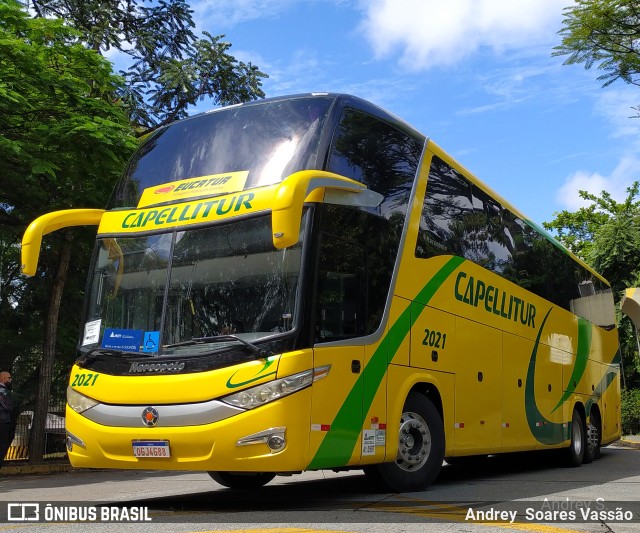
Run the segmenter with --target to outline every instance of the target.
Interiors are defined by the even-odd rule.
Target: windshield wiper
[[[85,357],[95,354],[101,355],[120,356],[134,354],[134,352],[129,352],[120,350],[112,349],[107,348],[95,347],[81,354]]]
[[[197,337],[190,340],[168,345],[163,348],[171,348],[188,346],[222,342],[237,341],[244,345],[261,358],[267,357],[268,355],[266,351],[253,344],[234,335],[220,335],[216,336]]]

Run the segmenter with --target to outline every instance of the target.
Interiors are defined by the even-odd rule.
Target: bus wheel
[[[578,467],[582,464],[585,455],[586,441],[585,428],[582,416],[576,409],[574,409],[572,418],[571,429],[571,440],[569,448],[567,450],[567,462],[569,466]]]
[[[381,479],[387,487],[396,492],[405,492],[423,490],[433,482],[438,474],[442,465],[445,447],[443,423],[439,413],[431,401],[422,394],[411,392],[407,398],[403,409],[399,431],[398,453],[395,462],[377,465],[377,470]]]
[[[593,409],[590,414],[588,423],[587,423],[586,446],[585,453],[583,461],[586,463],[590,463],[594,460],[600,458],[601,444],[601,426],[599,414]]]
[[[208,472],[208,473],[212,479],[221,485],[232,489],[245,490],[256,489],[261,487],[268,483],[275,477],[275,473],[245,473],[223,472]]]

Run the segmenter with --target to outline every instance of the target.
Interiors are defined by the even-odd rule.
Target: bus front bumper
[[[66,421],[68,456],[73,467],[90,468],[118,468],[123,469],[258,472],[291,472],[304,470],[308,464],[311,392],[310,388],[262,406],[210,424],[166,427],[145,427],[141,418],[140,427],[121,427],[99,424],[74,411],[67,406]],[[169,456],[165,458],[162,454],[140,457],[134,456],[134,444],[162,443],[163,450],[168,450]],[[146,406],[140,406],[141,415]]]

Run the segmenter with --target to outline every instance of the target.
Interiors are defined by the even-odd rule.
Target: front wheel
[[[399,433],[398,453],[395,462],[379,464],[374,467],[381,481],[390,489],[397,492],[406,492],[423,490],[435,480],[441,468],[444,456],[445,442],[442,418],[432,402],[422,394],[411,392],[406,400],[401,417]]]
[[[245,473],[223,472],[208,472],[211,478],[219,484],[232,489],[243,490],[248,490],[260,488],[271,481],[275,477],[275,473]]]

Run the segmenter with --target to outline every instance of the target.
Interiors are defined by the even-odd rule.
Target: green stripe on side
[[[581,379],[587,366],[588,358],[590,352],[592,336],[592,326],[586,319],[578,318],[578,342],[576,360],[565,391],[555,407],[552,411],[553,414],[575,391],[577,384]]]
[[[538,332],[529,364],[525,392],[525,407],[528,425],[536,440],[544,444],[558,444],[569,439],[571,432],[571,421],[567,422],[566,426],[562,423],[555,423],[548,420],[541,414],[536,403],[534,386],[535,382],[535,369],[537,352],[543,328],[552,309],[547,312]],[[588,417],[592,406],[599,400],[618,374],[618,370],[610,368],[616,366],[620,360],[619,350],[615,355],[609,368],[594,391],[590,396],[585,406],[585,411]],[[580,320],[579,325],[578,356],[576,366],[586,363],[591,344],[591,325],[585,320]],[[571,385],[575,379],[576,383],[584,372],[584,368],[577,369],[574,367],[571,378]],[[562,404],[575,388],[571,386],[571,391],[565,393],[554,411]]]
[[[536,440],[544,444],[557,444],[562,442],[568,438],[570,430],[570,423],[564,428],[564,424],[552,422],[546,419],[539,410],[536,403],[535,392],[535,374],[536,358],[541,336],[543,330],[547,319],[553,308],[550,308],[543,320],[536,337],[529,364],[526,381],[525,394],[525,408],[528,425],[531,432]]]
[[[592,405],[598,402],[607,389],[619,374],[621,357],[620,351],[618,349],[608,369],[596,388],[585,405],[585,409],[587,416],[589,416]]]
[[[343,466],[347,464],[351,457],[365,419],[378,389],[386,373],[390,354],[395,354],[421,312],[448,277],[465,261],[460,257],[451,257],[414,298],[421,306],[410,304],[390,328],[354,385],[336,416],[308,468],[315,469]],[[361,386],[364,392],[360,395]]]

